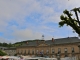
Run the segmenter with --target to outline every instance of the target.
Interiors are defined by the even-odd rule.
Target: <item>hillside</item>
[[[20,46],[25,43],[28,42],[39,41],[37,40],[41,41],[44,41],[42,40],[37,39],[35,40],[27,40],[19,42],[13,43],[14,44],[10,43],[0,43],[0,46],[5,47],[16,47]]]

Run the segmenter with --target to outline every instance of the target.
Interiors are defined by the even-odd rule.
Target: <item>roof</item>
[[[4,50],[16,50],[16,47],[11,47],[6,49]]]
[[[77,37],[66,37],[68,38],[64,38],[54,39],[54,43],[52,40],[45,40],[45,44],[51,45],[58,44],[64,44],[71,43],[75,43],[80,42],[80,39]],[[29,44],[25,43],[21,46],[36,46],[44,41],[37,40],[37,41],[28,42],[28,43]]]
[[[6,50],[7,47],[0,46],[0,48],[5,48]]]
[[[64,38],[54,39],[54,42],[51,41],[53,40],[49,40],[45,42],[48,44],[62,44],[71,43],[75,43],[80,42],[80,39],[77,37],[66,37],[68,38]]]
[[[25,43],[21,46],[37,46],[37,45],[36,41],[32,42],[28,42],[28,43],[29,44]]]

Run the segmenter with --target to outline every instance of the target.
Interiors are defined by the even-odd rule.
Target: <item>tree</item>
[[[67,10],[67,9],[62,12],[65,14],[60,16],[61,21],[59,23],[59,27],[61,27],[66,24],[68,26],[72,27],[75,32],[80,36],[80,23],[78,15],[79,12],[80,14],[80,8],[75,8],[70,11]],[[71,18],[74,17],[72,13],[71,12],[72,10],[75,14],[76,18]]]
[[[10,42],[7,47],[12,47],[13,46]]]
[[[6,53],[1,50],[0,51],[0,56],[8,55]]]
[[[8,44],[4,42],[5,43],[2,43],[3,48],[4,47],[7,47],[8,45]]]

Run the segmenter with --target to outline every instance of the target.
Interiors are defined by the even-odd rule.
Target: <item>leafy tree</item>
[[[2,46],[2,43],[0,43],[0,46]]]
[[[63,13],[65,14],[60,16],[61,21],[59,23],[59,27],[61,27],[66,24],[68,26],[72,27],[75,32],[79,35],[80,35],[80,23],[78,15],[79,12],[80,14],[80,8],[75,8],[70,11],[66,10],[63,11]],[[72,10],[75,14],[76,18],[72,18],[74,17],[72,13],[71,12]]]
[[[7,47],[13,47],[13,46],[10,42]]]
[[[8,44],[4,42],[5,43],[2,43],[3,48],[4,47],[7,47],[8,45]]]
[[[6,53],[1,50],[0,51],[0,56],[8,55]]]

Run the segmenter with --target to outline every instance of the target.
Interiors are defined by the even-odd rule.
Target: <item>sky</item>
[[[67,26],[66,25],[60,28],[58,24],[60,20],[60,15],[62,15],[64,10],[66,10],[64,9],[70,10],[76,7],[80,7],[80,0],[0,0],[0,42],[13,43],[27,40],[42,39],[42,35],[44,35],[44,40],[49,40],[53,38],[55,39],[62,38],[71,37],[75,37],[79,36],[75,33],[73,33],[73,29],[71,27]]]

